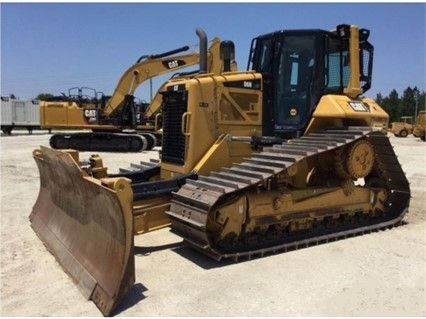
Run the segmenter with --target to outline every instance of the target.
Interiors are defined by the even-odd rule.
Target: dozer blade
[[[108,316],[134,283],[135,279],[134,268],[133,226],[132,205],[133,195],[128,178],[107,178],[99,180],[91,177],[78,166],[78,153],[74,151],[60,151],[43,147],[33,151],[33,156],[37,164],[40,174],[40,192],[29,218],[33,229],[63,268],[70,276],[87,299],[92,299],[104,316]]]

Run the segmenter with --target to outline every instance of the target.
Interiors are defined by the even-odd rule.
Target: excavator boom
[[[108,101],[104,111],[106,116],[111,116],[118,111],[124,102],[127,96],[132,96],[137,88],[144,82],[151,78],[182,69],[194,65],[199,64],[199,52],[195,52],[187,54],[171,56],[167,53],[142,57],[133,65],[124,72],[119,81],[112,96]],[[221,65],[219,58],[219,50],[220,40],[215,37],[212,41],[208,51],[208,70],[212,73],[219,74]],[[155,113],[159,107],[159,105],[156,107],[149,107],[150,113]],[[190,47],[183,47],[182,50],[188,50]]]

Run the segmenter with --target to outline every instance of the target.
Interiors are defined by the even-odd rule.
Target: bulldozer
[[[419,138],[423,141],[426,141],[426,132],[425,128],[426,118],[426,111],[420,111],[416,118],[416,120],[413,126],[413,134],[414,136]]]
[[[134,236],[166,227],[180,236],[187,245],[217,261],[248,259],[342,239],[398,225],[408,210],[410,198],[409,184],[387,136],[389,116],[374,100],[363,96],[371,88],[374,47],[368,40],[370,31],[354,25],[342,24],[331,30],[310,29],[282,30],[258,36],[251,41],[247,71],[232,71],[230,66],[235,54],[233,41],[221,41],[221,73],[217,74],[207,72],[207,36],[201,28],[196,29],[200,39],[200,72],[192,78],[171,79],[165,83],[161,92],[163,125],[162,148],[159,161],[141,162],[142,168],[134,172],[109,173],[100,156],[92,154],[88,164],[79,158],[79,152],[74,150],[56,150],[42,146],[32,152],[40,173],[40,192],[29,218],[33,229],[87,298],[92,300],[104,315],[109,316],[135,282]]]
[[[50,147],[57,149],[74,149],[82,151],[137,152],[145,150],[150,150],[161,143],[161,96],[158,92],[151,103],[137,103],[134,96],[135,90],[144,82],[154,77],[179,70],[199,63],[199,53],[177,54],[190,50],[189,45],[160,54],[142,56],[122,74],[112,96],[106,96],[92,88],[84,87],[76,87],[69,89],[68,95],[63,94],[40,103],[40,120],[41,128],[50,130],[54,129],[67,130],[90,130],[90,132],[74,133],[56,133],[50,139]],[[220,65],[218,56],[220,42],[219,38],[214,38],[208,50],[207,70],[218,75]],[[172,78],[193,76],[197,72],[175,73]],[[233,64],[234,70],[237,65]]]
[[[404,138],[413,133],[413,117],[411,116],[401,116],[399,122],[394,122],[390,123],[390,131],[397,137],[402,137]]]

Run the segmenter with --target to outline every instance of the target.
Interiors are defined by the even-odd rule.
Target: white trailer
[[[16,99],[12,97],[8,96],[1,96],[1,130],[6,134],[10,135],[13,129],[18,128],[28,129],[29,134],[32,134],[33,129],[40,129],[40,113],[39,109],[38,100],[24,100]]]

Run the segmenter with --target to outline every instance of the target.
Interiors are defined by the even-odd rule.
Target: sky
[[[419,2],[407,3],[330,2],[326,3],[269,2],[199,3],[154,3],[23,3],[1,2],[1,95],[13,94],[22,99],[32,99],[42,92],[58,95],[72,87],[91,87],[108,95],[112,94],[122,74],[142,55],[155,54],[189,45],[192,51],[198,50],[198,38],[195,32],[196,27],[202,28],[210,40],[216,37],[234,42],[239,70],[246,70],[251,39],[259,35],[283,29],[333,29],[339,24],[354,24],[370,30],[370,41],[375,48],[372,87],[365,95],[374,99],[379,92],[386,97],[394,88],[400,96],[408,86],[425,91],[426,36],[425,31],[426,3]],[[149,83],[143,83],[134,96],[146,101],[150,100]],[[169,76],[153,80],[154,92]]]

